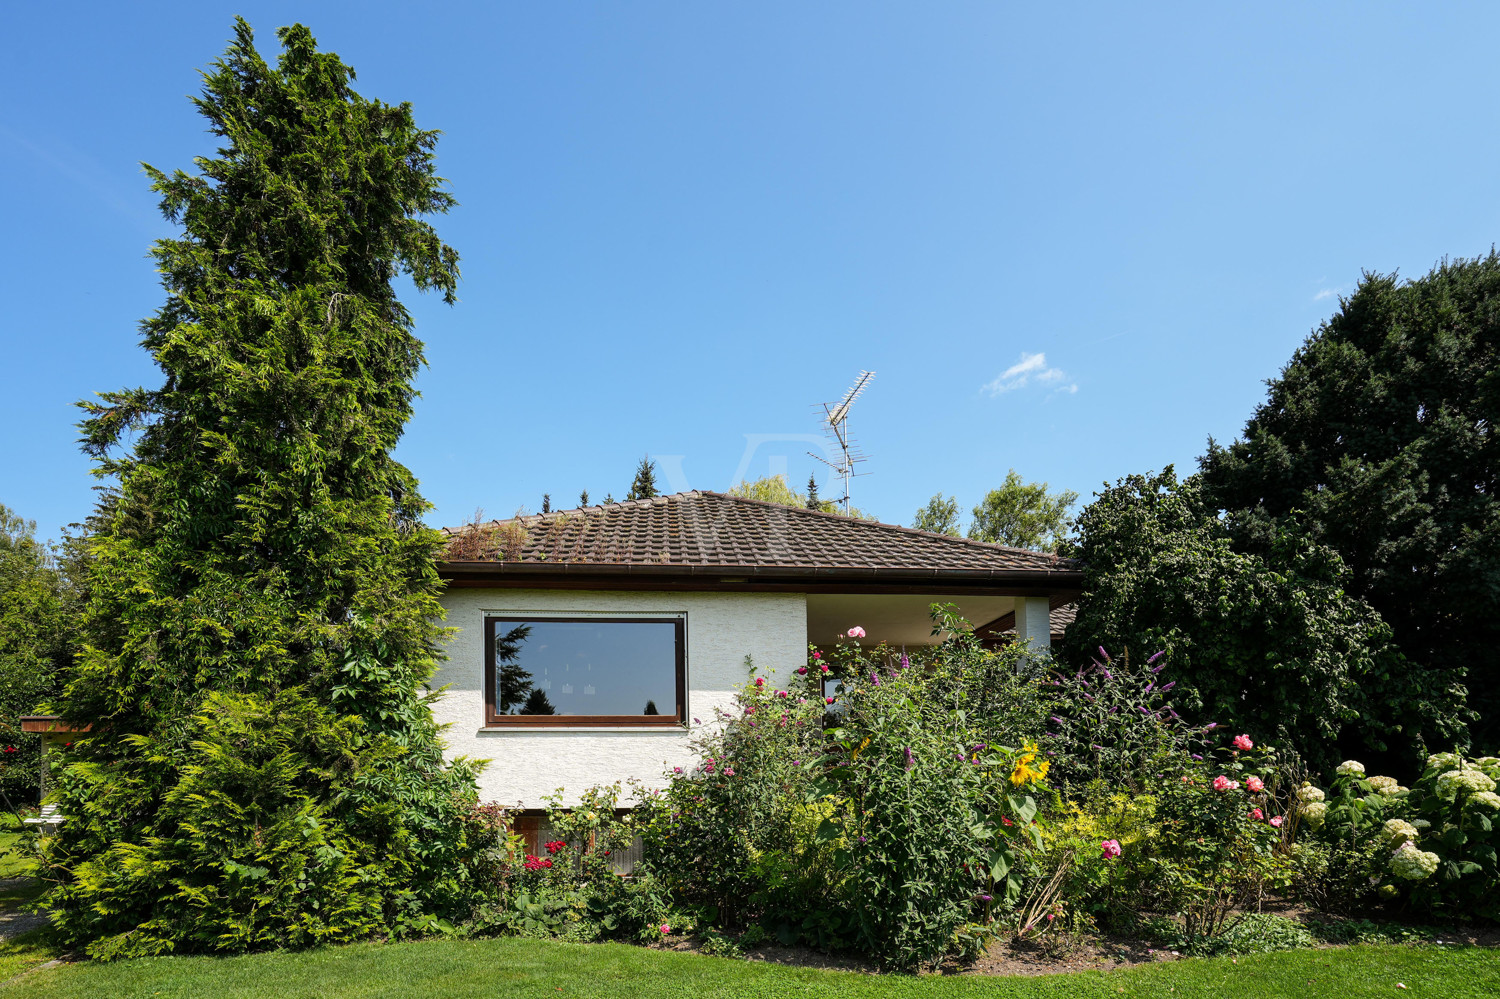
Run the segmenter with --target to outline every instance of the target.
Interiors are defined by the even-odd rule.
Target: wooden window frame
[[[601,614],[582,616],[561,616],[546,614],[497,613],[484,615],[484,662],[485,728],[633,727],[660,728],[686,727],[686,621],[684,616],[653,617]],[[653,623],[674,625],[676,698],[675,714],[645,715],[504,715],[496,714],[495,623],[542,622],[562,623]]]

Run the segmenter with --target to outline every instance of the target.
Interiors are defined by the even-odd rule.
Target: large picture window
[[[494,616],[486,618],[486,724],[490,726],[627,725],[679,725],[685,719],[684,624],[680,618],[633,618]]]

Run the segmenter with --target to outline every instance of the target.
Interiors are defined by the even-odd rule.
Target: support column
[[[1033,651],[1045,653],[1050,651],[1050,620],[1049,601],[1047,597],[1015,597],[1015,624],[1018,643],[1024,646],[1029,645]]]

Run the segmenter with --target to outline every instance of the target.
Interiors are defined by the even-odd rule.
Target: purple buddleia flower
[[[1090,694],[1085,693],[1081,695],[1085,700],[1092,704],[1092,703],[1096,703],[1096,699]]]
[[[1176,720],[1180,720],[1180,716],[1173,709],[1169,709],[1169,713],[1172,718]]]
[[[1215,721],[1215,723],[1210,723],[1205,727],[1204,731],[1212,731],[1218,727],[1218,725]]]
[[[1172,681],[1164,685],[1160,690],[1161,693],[1165,693],[1171,690],[1175,685],[1176,681]]]
[[[905,747],[903,751],[905,762],[905,769],[910,770],[914,768],[914,754],[910,747]]]
[[[1112,673],[1107,669],[1102,670],[1103,675],[1106,680],[1113,680]]]
[[[1150,683],[1145,689],[1144,693],[1149,694],[1153,691],[1154,687],[1154,683]]]
[[[872,671],[870,675],[873,684],[878,686],[880,682],[877,672]]]
[[[1063,719],[1058,716],[1050,716],[1050,720],[1055,724],[1060,726],[1064,725]]]
[[[1103,646],[1098,647],[1098,651],[1100,655],[1106,662],[1110,662],[1111,660],[1109,655]]]
[[[1144,706],[1138,706],[1138,710],[1144,715],[1149,715],[1152,713]]]
[[[1160,650],[1148,658],[1146,665],[1151,665],[1165,653],[1165,650]]]
[[[1203,761],[1203,756],[1199,754],[1191,754],[1191,758],[1196,761]]]
[[[903,654],[900,661],[900,668],[905,669],[909,667],[909,659],[907,655]]]
[[[1102,751],[1104,750],[1104,746],[1097,744],[1091,744],[1090,748],[1095,750]]]
[[[1110,714],[1116,714],[1119,712],[1119,708],[1120,707],[1116,706],[1110,709]]]

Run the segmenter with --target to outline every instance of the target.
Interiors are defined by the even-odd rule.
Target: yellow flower
[[[1044,779],[1050,767],[1050,761],[1044,761],[1034,766],[1039,748],[1033,743],[1028,743],[1023,746],[1024,752],[1017,760],[1013,769],[1010,780],[1013,785],[1018,787],[1024,784]]]

